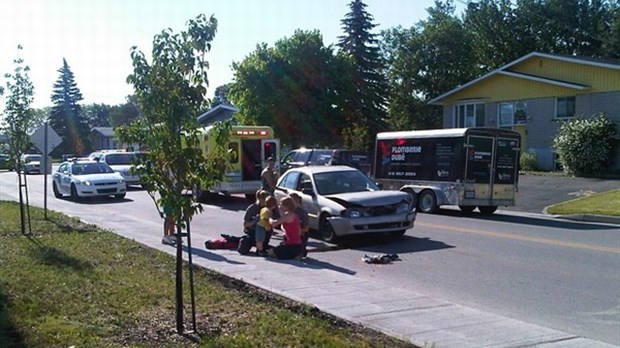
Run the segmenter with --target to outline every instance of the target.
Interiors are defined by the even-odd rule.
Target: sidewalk
[[[420,347],[477,347],[563,347],[574,348],[611,347],[615,346],[513,319],[507,318],[458,305],[422,294],[397,288],[392,285],[357,277],[332,267],[327,267],[319,261],[311,259],[312,253],[307,261],[280,261],[251,256],[242,256],[232,250],[206,250],[200,241],[206,240],[206,236],[193,233],[193,257],[194,263],[299,302],[314,306],[327,313],[377,330],[389,335],[411,342]],[[143,244],[174,255],[176,248],[161,244],[161,237],[151,232],[161,226],[155,223],[146,225],[140,221],[118,221],[93,215],[80,217],[83,221],[95,224]],[[294,277],[290,271],[290,267],[296,267]]]

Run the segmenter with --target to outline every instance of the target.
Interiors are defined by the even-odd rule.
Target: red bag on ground
[[[220,238],[212,240],[207,240],[205,243],[205,247],[212,250],[219,249],[223,249],[236,250],[238,246],[239,242],[231,241],[228,240],[224,238]]]

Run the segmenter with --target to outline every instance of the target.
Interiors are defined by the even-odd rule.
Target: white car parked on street
[[[131,168],[137,156],[141,156],[141,152],[127,152],[119,150],[113,150],[109,151],[102,151],[94,152],[89,155],[90,159],[108,164],[113,170],[121,174],[125,180],[126,185],[130,186],[133,185],[140,185],[141,183],[139,175],[131,173]]]
[[[389,190],[382,190],[362,172],[352,167],[336,165],[337,166],[310,166],[290,169],[279,178],[274,195],[279,200],[292,193],[298,194],[302,199],[302,205],[309,215],[309,224],[310,228],[318,231],[323,239],[330,242],[341,236],[371,233],[388,233],[393,236],[401,236],[409,229],[413,227],[416,216],[411,195],[405,192]]]
[[[62,163],[52,175],[53,184],[53,191],[56,198],[61,198],[66,194],[70,195],[73,200],[78,200],[85,197],[106,196],[113,196],[118,199],[123,199],[126,195],[126,186],[124,178],[107,164],[94,161],[78,161],[69,161]]]

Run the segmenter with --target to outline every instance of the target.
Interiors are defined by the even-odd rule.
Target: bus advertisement
[[[407,191],[414,197],[419,211],[430,213],[435,212],[441,205],[458,205],[462,211],[469,213],[476,208],[483,214],[491,214],[500,206],[515,206],[518,187],[518,172],[520,137],[518,132],[492,128],[462,128],[430,130],[390,132],[377,133],[375,148],[374,179],[385,188]]]
[[[267,160],[271,157],[275,159],[277,165],[280,154],[280,140],[275,138],[273,128],[266,126],[249,126],[233,125],[227,147],[231,155],[227,170],[219,184],[208,189],[195,188],[194,196],[200,199],[207,191],[221,193],[226,195],[235,194],[244,194],[250,200],[254,201],[256,191],[262,187],[260,175],[262,171],[267,165]],[[210,137],[213,126],[203,128],[200,142],[200,146],[204,154],[208,154],[210,148],[214,147],[214,137]]]

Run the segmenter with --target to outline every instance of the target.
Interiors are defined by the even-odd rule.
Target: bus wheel
[[[497,209],[499,207],[495,206],[478,206],[478,208],[481,214],[486,215],[490,215],[494,213]]]
[[[469,206],[459,205],[460,210],[464,213],[469,214],[471,214],[474,210],[477,207],[475,206]]]
[[[323,240],[327,242],[333,242],[335,241],[337,237],[335,232],[331,224],[327,219],[328,216],[323,216],[320,221],[320,234]]]
[[[437,198],[432,190],[424,190],[419,194],[418,207],[421,212],[428,213],[433,213],[437,211],[438,207],[437,202]]]
[[[402,190],[402,191],[409,194],[412,199],[412,206],[415,207],[416,207],[418,203],[417,198],[417,196],[413,189],[409,188],[406,188]]]

